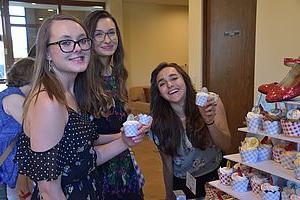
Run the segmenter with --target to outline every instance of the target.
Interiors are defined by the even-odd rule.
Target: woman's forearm
[[[114,140],[109,143],[95,146],[94,148],[97,154],[97,165],[100,165],[106,162],[114,157],[118,155],[127,149],[128,149],[128,146],[124,141],[122,137],[119,138]]]
[[[94,145],[106,144],[112,142],[114,140],[118,139],[122,137],[121,133],[117,133],[115,134],[107,134],[103,135],[99,134],[99,138],[94,142]]]
[[[60,176],[57,180],[49,181],[39,181],[38,184],[39,190],[43,199],[44,200],[66,200],[66,198],[62,190],[61,185],[61,178]]]
[[[220,98],[216,106],[216,113],[214,118],[212,124],[208,125],[207,126],[210,134],[212,138],[214,143],[220,148],[224,151],[227,152],[231,147],[231,135],[229,130],[227,121],[226,112],[222,101]]]
[[[216,145],[224,151],[226,151],[225,152],[229,150],[231,146],[231,137],[229,131],[230,130],[223,130],[217,126],[219,126],[216,121],[214,124],[210,125],[207,126],[213,141],[215,145]]]
[[[163,169],[163,174],[165,189],[165,198],[166,200],[170,200],[173,199],[173,166],[172,157],[161,152],[160,153],[162,159]]]
[[[63,193],[59,194],[48,193],[46,192],[41,192],[41,196],[43,197],[43,200],[55,200],[53,199],[58,200],[67,200]]]

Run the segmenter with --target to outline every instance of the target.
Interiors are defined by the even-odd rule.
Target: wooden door
[[[226,109],[228,122],[232,137],[232,148],[231,152],[237,151],[240,141],[244,138],[245,134],[239,133],[236,128],[246,126],[242,123],[244,122],[246,113],[250,110],[253,105],[254,77],[255,55],[256,10],[256,0],[204,0],[204,7],[204,69],[203,85],[208,87],[209,90],[214,91],[220,95]]]

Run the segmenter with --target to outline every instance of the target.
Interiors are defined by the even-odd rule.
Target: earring
[[[52,60],[48,59],[48,68],[49,72],[53,71],[51,63],[51,61]]]

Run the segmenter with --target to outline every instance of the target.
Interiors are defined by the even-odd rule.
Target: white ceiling
[[[188,3],[188,0],[124,0],[127,2],[137,2],[152,3],[160,4],[175,5],[186,5],[187,7]]]

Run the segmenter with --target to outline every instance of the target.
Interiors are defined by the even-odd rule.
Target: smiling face
[[[77,44],[72,52],[68,53],[62,52],[58,44],[55,44],[48,47],[47,59],[51,60],[54,71],[68,73],[76,73],[85,71],[88,65],[90,58],[90,50],[83,51],[79,45]],[[55,42],[63,40],[70,40],[77,41],[81,39],[88,37],[87,36],[83,28],[79,24],[74,21],[68,20],[58,20],[52,22],[50,29],[50,34],[49,43]]]
[[[162,97],[171,104],[177,104],[184,105],[185,98],[186,94],[186,85],[182,76],[175,68],[171,67],[164,67],[158,74],[156,79],[159,92],[160,92],[161,97]]]
[[[112,20],[113,19],[107,18],[103,18],[98,20],[97,24],[93,38],[94,44],[94,48],[98,55],[103,56],[112,56],[115,52],[117,48],[118,44],[118,38],[117,33],[116,26]]]

